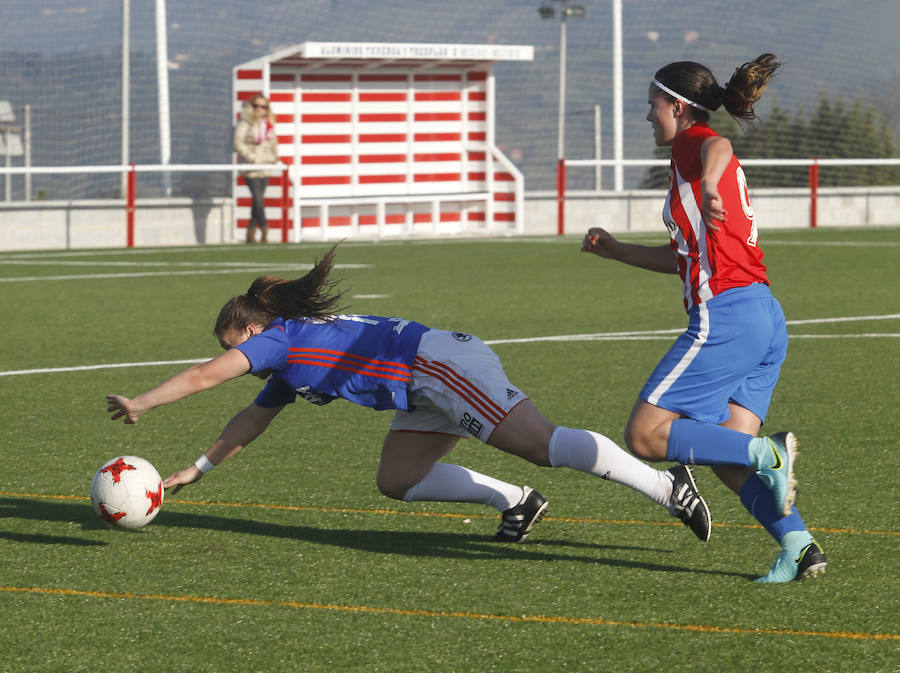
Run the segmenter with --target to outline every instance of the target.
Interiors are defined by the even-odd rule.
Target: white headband
[[[651,82],[661,90],[677,99],[698,109],[706,112],[710,112],[710,109],[689,99],[667,87],[661,83],[654,77]]]

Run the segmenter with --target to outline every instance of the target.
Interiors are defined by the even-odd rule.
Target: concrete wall
[[[579,234],[592,226],[599,226],[616,233],[627,232],[664,231],[661,214],[666,192],[659,190],[636,190],[623,192],[572,192],[567,194],[565,204],[565,234]],[[864,188],[823,188],[819,190],[817,202],[817,226],[900,226],[900,186]],[[760,189],[751,191],[751,201],[760,229],[810,227],[810,197],[808,189]],[[549,234],[557,232],[557,205],[555,192],[526,192],[526,232],[530,234]]]
[[[0,202],[0,250],[57,249],[124,247],[126,243],[126,216],[124,200],[81,200],[65,201]],[[177,246],[210,243],[227,243],[232,241],[232,200],[225,197],[196,202],[188,198],[152,199],[139,199],[135,213],[135,246]]]
[[[0,202],[0,250],[61,249],[124,247],[126,243],[126,218],[123,200]],[[231,243],[243,239],[232,230],[232,199],[223,197],[196,202],[186,198],[156,199],[138,199],[135,221],[135,245],[141,247]],[[567,194],[565,233],[578,235],[591,226],[601,226],[613,232],[662,232],[661,213],[665,192],[653,190],[620,192],[575,192]],[[900,190],[899,186],[872,188],[825,188],[818,192],[818,226],[900,226]],[[761,229],[809,227],[809,192],[805,189],[761,189],[752,192],[752,202]],[[555,192],[531,192],[526,194],[525,233],[529,235],[548,235],[557,233],[557,204]],[[270,231],[270,240],[280,240],[280,231]],[[346,232],[335,231],[335,235],[346,236]]]

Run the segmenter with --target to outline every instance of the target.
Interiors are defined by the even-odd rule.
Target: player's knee
[[[642,459],[652,461],[666,460],[667,437],[662,434],[660,428],[650,428],[645,425],[629,423],[625,431],[626,446],[636,456]]]
[[[403,500],[411,485],[405,481],[379,471],[376,481],[376,485],[379,491],[387,497],[397,500]]]

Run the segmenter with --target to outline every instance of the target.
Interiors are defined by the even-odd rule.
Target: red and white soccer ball
[[[91,500],[94,511],[103,520],[114,527],[126,529],[137,529],[151,522],[159,512],[164,498],[163,484],[159,474],[150,462],[137,456],[121,456],[107,462],[99,468],[93,479],[91,487]]]

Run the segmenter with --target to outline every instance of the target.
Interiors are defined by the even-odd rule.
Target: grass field
[[[92,474],[108,458],[129,453],[146,457],[165,476],[193,461],[260,386],[249,376],[145,416],[136,427],[107,420],[105,393],[137,394],[194,361],[218,354],[211,326],[221,304],[263,271],[300,276],[325,245],[0,253],[0,308],[7,321],[0,375],[0,671],[617,671],[900,671],[898,476],[900,469],[900,229],[763,232],[770,278],[790,322],[790,350],[766,428],[794,430],[801,439],[799,509],[830,558],[828,573],[812,581],[767,587],[749,581],[767,570],[778,548],[706,467],[695,472],[714,515],[713,539],[703,545],[664,511],[627,489],[568,470],[545,470],[468,440],[450,458],[477,470],[536,487],[550,499],[551,511],[523,546],[487,543],[499,520],[494,510],[472,505],[396,502],[382,497],[373,484],[380,444],[391,416],[341,402],[320,408],[300,402],[279,416],[266,434],[236,458],[168,500],[154,523],[134,534],[110,529],[94,517],[87,497]],[[494,343],[509,376],[556,423],[594,429],[618,440],[639,387],[685,322],[677,276],[651,274],[579,253],[577,238],[344,243],[338,257],[351,311],[412,318],[437,327],[472,332]],[[548,342],[543,336],[596,335]]]

